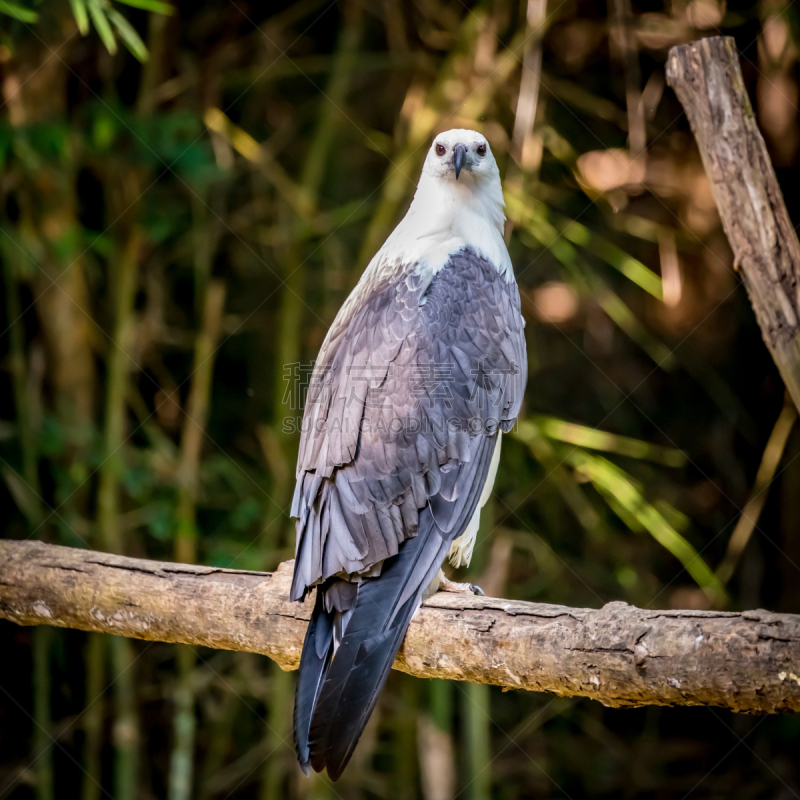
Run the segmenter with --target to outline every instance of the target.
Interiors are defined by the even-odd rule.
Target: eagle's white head
[[[492,262],[507,279],[513,279],[511,264],[503,238],[504,202],[498,167],[488,142],[482,134],[471,130],[455,129],[440,133],[435,137],[427,154],[414,198],[407,213],[373,261],[374,269],[386,268],[400,261],[419,263],[419,268],[435,273],[447,260],[449,255],[467,246]]]
[[[473,190],[490,191],[495,184],[499,189],[500,180],[499,171],[489,144],[483,135],[471,130],[457,129],[444,132],[436,136],[427,155],[422,173],[443,181],[464,181],[464,185]]]

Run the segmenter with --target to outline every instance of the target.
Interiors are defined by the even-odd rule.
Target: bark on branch
[[[735,256],[735,266],[740,270],[765,341],[795,404],[800,408],[800,247],[788,213],[763,139],[759,131],[743,81],[734,39],[727,37],[712,37],[671,49],[667,61],[667,82],[675,91],[685,110],[696,139],[704,167],[709,179],[726,234]]]
[[[439,593],[416,613],[394,668],[417,676],[456,679],[568,696],[585,695],[610,706],[679,705],[713,705],[750,713],[800,712],[800,617],[759,610],[745,613],[642,610],[617,601],[595,610]],[[260,653],[274,659],[284,670],[297,668],[311,605],[288,602],[292,563],[287,561],[274,573],[260,573],[144,560],[33,542],[0,541],[0,616],[21,625],[50,625],[117,634],[129,637]]]

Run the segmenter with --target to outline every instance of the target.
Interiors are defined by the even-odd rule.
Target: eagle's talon
[[[470,583],[469,587],[473,594],[477,596],[485,596],[485,592],[483,591],[481,587]]]
[[[443,573],[440,573],[438,587],[440,591],[465,594],[483,594],[482,590],[478,587],[471,584],[455,582],[446,578]]]

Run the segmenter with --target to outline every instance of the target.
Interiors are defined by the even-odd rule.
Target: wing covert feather
[[[309,388],[302,430],[292,515],[297,517],[297,548],[292,599],[301,599],[310,587],[336,574],[359,574],[397,553],[401,543],[418,532],[419,513],[429,502],[435,516],[437,507],[447,507],[453,522],[459,517],[452,504],[462,494],[482,490],[474,485],[474,437],[493,438],[497,430],[508,431],[515,422],[523,399],[527,360],[518,289],[513,281],[507,282],[490,262],[466,248],[452,255],[446,265],[432,277],[413,265],[397,265],[378,276],[365,276],[339,313],[323,345]],[[448,519],[437,519],[438,526],[448,529]]]

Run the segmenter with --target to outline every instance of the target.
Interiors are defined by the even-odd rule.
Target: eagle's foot
[[[472,594],[480,596],[484,596],[485,594],[479,586],[472,584],[455,582],[448,579],[443,575],[441,575],[439,583],[439,590],[448,592],[457,593]]]

